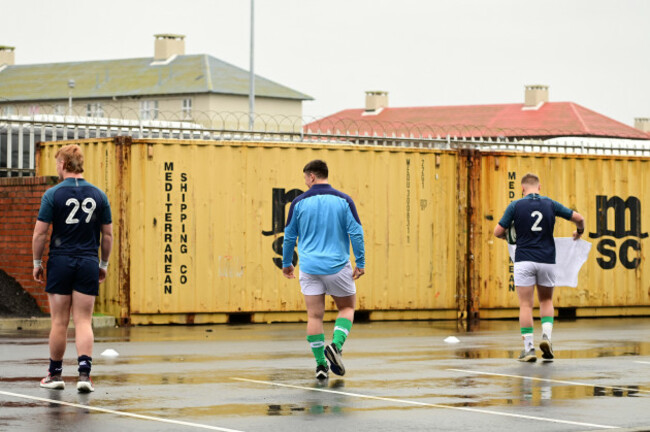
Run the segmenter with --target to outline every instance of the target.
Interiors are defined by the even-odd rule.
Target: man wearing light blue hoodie
[[[328,166],[323,160],[313,160],[303,168],[305,183],[309,190],[294,199],[291,204],[284,233],[283,254],[283,275],[290,279],[295,278],[292,260],[294,247],[298,239],[298,254],[300,261],[299,279],[308,314],[307,329],[307,338],[317,363],[316,378],[323,381],[328,378],[328,359],[333,373],[343,376],[346,372],[342,360],[342,347],[350,331],[354,317],[356,298],[355,280],[365,273],[365,257],[363,229],[353,201],[349,196],[333,188],[328,182]],[[325,305],[325,295],[331,295],[339,312],[335,324],[332,343],[326,346],[323,325]],[[355,256],[355,269],[350,264],[350,243]]]

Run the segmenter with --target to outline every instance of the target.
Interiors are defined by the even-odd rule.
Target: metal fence
[[[470,138],[459,136],[434,137],[412,133],[408,135],[360,133],[358,128],[347,130],[314,130],[304,125],[312,122],[292,123],[293,127],[285,129],[277,126],[286,123],[286,119],[280,119],[270,116],[257,118],[254,131],[245,130],[243,124],[228,128],[226,124],[210,127],[193,122],[81,117],[72,117],[49,115],[19,116],[0,116],[0,177],[13,176],[33,176],[35,171],[35,146],[37,142],[127,135],[136,138],[154,138],[196,140],[222,140],[277,141],[409,147],[436,149],[448,149],[469,148],[486,151],[518,151],[522,152],[636,156],[650,156],[650,141],[566,137],[547,140],[492,138]]]

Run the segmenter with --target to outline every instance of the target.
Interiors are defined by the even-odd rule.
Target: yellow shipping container
[[[47,143],[39,143],[36,159],[37,175],[57,176],[56,167],[54,156],[57,150],[64,145],[71,143],[80,144],[84,150],[85,178],[105,192],[111,205],[113,224],[113,249],[107,279],[100,287],[100,295],[97,299],[95,311],[121,318],[121,323],[128,323],[129,309],[129,274],[128,227],[129,215],[128,198],[129,180],[123,167],[128,163],[129,148],[127,139],[121,137],[81,141],[63,141]]]
[[[517,317],[518,307],[506,245],[491,234],[509,202],[520,197],[520,178],[530,171],[541,177],[542,193],[585,215],[587,223],[584,239],[593,243],[589,259],[580,272],[578,288],[556,287],[556,305],[560,313],[577,316],[650,314],[650,275],[645,258],[650,224],[650,158],[489,152],[464,149],[444,151],[413,148],[328,144],[216,141],[140,140],[122,137],[116,138],[42,143],[39,150],[38,175],[55,175],[54,152],[63,145],[73,142],[83,146],[86,156],[86,178],[106,191],[113,209],[115,243],[107,283],[102,286],[97,311],[120,317],[123,323],[201,323],[240,320],[256,322],[302,320],[306,318],[298,281],[283,279],[280,269],[283,231],[290,202],[305,190],[301,168],[316,157],[328,161],[332,186],[350,195],[356,204],[365,231],[367,274],[358,281],[358,308],[371,319],[436,319]],[[560,219],[556,224],[556,236],[570,236],[574,225]],[[334,304],[328,303],[328,319],[333,317]]]
[[[97,311],[117,315],[134,323],[193,322],[224,322],[238,313],[249,314],[252,321],[292,320],[305,319],[303,300],[297,281],[283,279],[280,269],[282,235],[290,201],[305,190],[301,169],[308,161],[318,158],[328,161],[332,186],[350,195],[355,202],[365,231],[367,274],[358,281],[358,309],[368,311],[371,319],[456,319],[459,304],[457,295],[459,253],[457,241],[461,227],[457,173],[462,167],[455,152],[368,146],[162,140],[135,140],[123,138],[78,141],[86,153],[86,178],[106,191],[111,203],[117,236],[107,284],[102,289]],[[57,148],[72,141],[41,144],[40,160],[51,160]],[[53,175],[54,164],[38,163],[38,175]]]
[[[484,153],[482,157],[479,198],[476,204],[478,214],[477,239],[473,249],[480,258],[477,268],[478,292],[481,317],[517,317],[518,306],[506,244],[492,235],[493,229],[510,202],[521,197],[521,177],[529,172],[540,175],[541,193],[582,214],[587,221],[583,239],[593,244],[589,257],[579,273],[579,284],[577,288],[557,287],[554,294],[556,308],[570,316],[582,316],[650,314],[650,271],[647,265],[645,253],[649,245],[648,231],[650,224],[650,159],[637,157],[510,153]],[[576,225],[558,217],[555,228],[555,237],[570,237]]]

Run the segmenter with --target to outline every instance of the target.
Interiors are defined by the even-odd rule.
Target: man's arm
[[[294,202],[291,203],[287,224],[284,231],[282,271],[284,276],[289,279],[295,278],[294,271],[294,267],[292,263],[293,257],[293,253],[298,235],[298,224],[296,215],[294,214],[295,208]]]
[[[576,224],[576,231],[574,231],[573,236],[573,240],[577,240],[581,237],[584,232],[585,227],[584,218],[582,215],[575,211],[574,210],[570,220]]]
[[[504,213],[502,217],[494,229],[494,236],[501,239],[506,239],[505,233],[508,226],[509,227],[514,219],[515,207],[515,200],[509,204]]]
[[[584,232],[585,226],[584,221],[584,217],[576,211],[570,209],[564,206],[557,201],[553,201],[555,212],[555,214],[567,220],[569,220],[575,223],[577,230],[573,234],[573,239],[577,240],[581,237]]]
[[[497,224],[494,229],[494,236],[501,239],[506,239],[505,233],[506,231],[506,229],[499,224]]]
[[[106,224],[101,226],[101,241],[100,245],[101,255],[100,259],[99,280],[100,283],[104,282],[107,274],[107,269],[108,263],[112,248],[113,241],[112,224]]]
[[[33,272],[34,280],[40,283],[44,283],[44,272],[41,263],[42,257],[47,239],[47,235],[50,224],[39,220],[37,220],[34,230],[32,243],[34,267]]]
[[[355,258],[355,267],[353,271],[353,279],[357,279],[365,274],[365,249],[363,228],[358,217],[354,203],[350,199],[349,204],[349,208],[347,216],[347,229]]]

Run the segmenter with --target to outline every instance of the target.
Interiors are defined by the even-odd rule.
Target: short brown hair
[[[535,186],[539,184],[540,180],[538,176],[534,174],[530,173],[528,173],[522,177],[521,183],[522,185],[527,184],[525,185]]]
[[[83,166],[84,160],[83,152],[80,146],[74,144],[70,144],[64,146],[58,150],[54,157],[58,160],[61,159],[63,163],[63,167],[65,171],[72,173],[79,174],[84,172]]]
[[[313,173],[317,178],[322,179],[328,179],[328,168],[327,164],[323,161],[317,159],[307,163],[303,169],[303,173]]]

